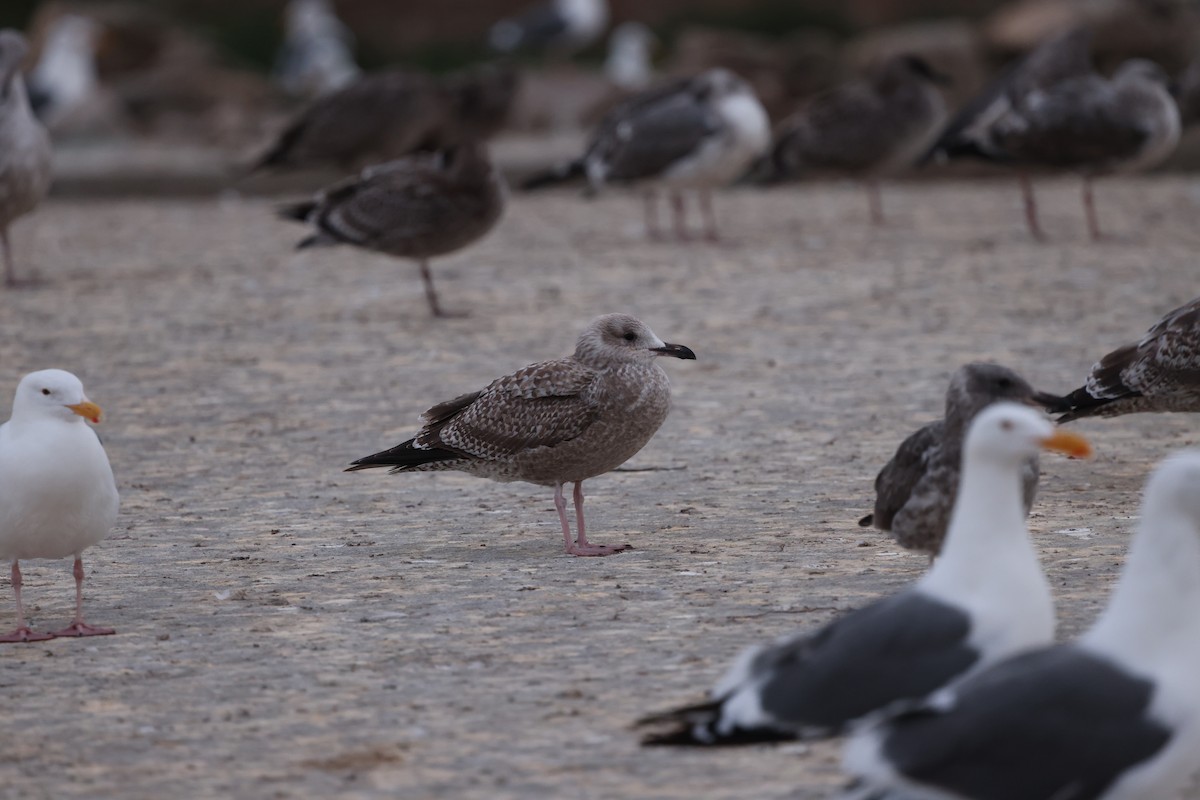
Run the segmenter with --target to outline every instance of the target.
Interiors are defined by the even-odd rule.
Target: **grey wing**
[[[1006,116],[997,121],[992,130],[992,143],[1005,154],[1016,159],[1062,166],[1085,165],[1126,158],[1136,154],[1145,142],[1148,132],[1140,123],[1136,114],[1131,114],[1118,103],[1110,84],[1097,76],[1084,76],[1029,94]]]
[[[654,98],[631,106],[624,111],[605,120],[585,158],[586,162],[599,162],[605,165],[605,179],[616,181],[633,180],[657,176],[673,164],[693,153],[706,138],[719,129],[720,123],[716,116],[689,91],[680,90],[661,93]]]
[[[928,424],[917,430],[903,441],[893,456],[878,474],[875,481],[876,499],[874,509],[874,525],[881,530],[891,530],[895,516],[909,500],[919,482],[929,468],[930,460],[944,438],[944,422],[940,420]]]
[[[565,359],[532,365],[494,382],[468,402],[469,395],[431,409],[426,416],[432,421],[416,438],[417,445],[426,448],[440,447],[484,459],[509,457],[537,447],[551,447],[581,436],[598,417],[599,410],[588,391],[597,379],[597,372]],[[451,414],[449,419],[438,425],[431,420]],[[456,410],[451,406],[457,403],[463,407]]]
[[[837,730],[845,724],[901,700],[922,697],[938,689],[977,662],[979,654],[969,643],[970,617],[961,610],[911,589],[848,614],[811,636],[793,639],[761,651],[749,666],[752,675],[766,676],[761,689],[762,709],[780,721]]]
[[[937,448],[931,455],[926,469],[913,488],[908,500],[893,518],[890,533],[902,547],[935,554],[939,552],[946,534],[957,491],[960,474],[959,455],[945,453],[942,448]]]
[[[895,715],[882,727],[883,753],[901,774],[922,783],[978,800],[1078,800],[1101,797],[1123,771],[1151,757],[1168,743],[1172,731],[1147,716],[1154,684],[1125,672],[1110,662],[1068,645],[1019,655],[967,679],[944,697]]]

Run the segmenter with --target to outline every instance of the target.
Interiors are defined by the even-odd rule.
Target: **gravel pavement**
[[[588,202],[569,191],[515,197],[501,226],[479,246],[432,265],[446,307],[472,311],[467,319],[431,320],[414,265],[347,249],[292,252],[303,230],[273,218],[271,200],[53,200],[14,229],[17,258],[40,268],[41,284],[0,294],[0,419],[21,374],[47,366],[74,370],[108,416],[100,428],[123,494],[118,529],[86,555],[89,620],[118,628],[118,636],[3,647],[0,657],[6,736],[0,754],[2,798],[713,798],[821,798],[839,783],[836,743],[696,752],[640,749],[628,724],[642,713],[698,698],[744,645],[815,625],[917,578],[927,562],[855,523],[871,506],[873,476],[905,434],[939,414],[949,373],[968,360],[998,360],[1049,392],[1074,389],[1096,357],[1138,336],[1164,312],[1197,295],[1200,182],[1177,176],[1101,181],[1096,197],[1111,242],[1088,242],[1073,180],[1045,181],[1038,194],[1051,243],[1036,245],[1025,233],[1015,184],[1005,180],[885,186],[886,227],[868,228],[865,195],[853,184],[821,184],[718,195],[724,244],[645,242],[636,198],[616,193]],[[424,409],[528,363],[568,353],[586,320],[610,310],[637,314],[664,339],[692,346],[700,360],[668,363],[677,403],[662,430],[625,470],[586,483],[591,538],[636,548],[601,560],[564,557],[550,489],[443,474],[342,473],[348,461],[408,438]],[[1064,636],[1081,631],[1104,603],[1136,521],[1139,487],[1155,460],[1198,439],[1194,417],[1150,415],[1078,423],[1097,449],[1090,462],[1047,456],[1031,528],[1059,599]],[[68,622],[73,597],[68,561],[23,563],[31,622],[42,629]],[[0,581],[0,625],[13,623],[8,580]]]

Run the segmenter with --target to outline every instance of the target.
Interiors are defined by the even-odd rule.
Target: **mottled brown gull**
[[[16,276],[9,238],[9,227],[15,219],[33,210],[48,191],[51,175],[51,145],[46,131],[33,115],[20,72],[20,66],[28,51],[26,40],[16,30],[0,30],[0,248],[3,252],[6,285],[15,285]]]
[[[859,524],[890,532],[902,547],[938,555],[945,537],[960,481],[963,440],[971,420],[988,406],[1001,401],[1014,401],[1034,405],[1035,390],[1023,379],[1011,370],[996,364],[972,363],[959,368],[953,376],[946,394],[944,419],[927,424],[906,438],[875,480],[876,497],[874,513],[863,518]],[[1024,513],[1028,514],[1036,493],[1039,470],[1036,454],[1022,467],[1021,476]]]
[[[1028,68],[1018,68],[989,103],[977,103],[967,107],[978,112],[966,122],[951,123],[953,132],[942,136],[936,149],[947,155],[965,155],[1013,165],[1020,171],[1027,221],[1034,238],[1045,238],[1038,223],[1031,185],[1023,169],[1042,167],[1075,171],[1082,175],[1082,198],[1089,234],[1095,241],[1102,237],[1095,211],[1092,182],[1096,176],[1149,169],[1162,161],[1175,149],[1181,129],[1179,109],[1168,91],[1166,74],[1152,62],[1136,59],[1125,62],[1109,80],[1093,72],[1087,59],[1087,33],[1078,31],[1047,43],[1029,58],[1033,59],[1046,47],[1071,56],[1072,69],[1038,74],[1036,81],[1022,80]]]
[[[935,84],[947,82],[922,59],[907,54],[887,60],[868,80],[852,82],[817,96],[777,126],[772,153],[772,179],[796,178],[815,173],[847,174],[862,177],[868,186],[872,224],[880,224],[883,220],[878,178],[909,168],[930,147],[946,120],[945,102]]]
[[[348,471],[390,466],[392,472],[457,470],[503,482],[524,481],[553,488],[567,554],[578,556],[603,556],[626,549],[626,545],[611,546],[589,543],[585,533],[582,482],[615,469],[639,451],[662,425],[670,407],[669,376],[655,360],[661,355],[694,360],[695,354],[686,346],[662,342],[642,321],[625,314],[608,314],[593,320],[580,336],[573,356],[537,363],[497,380],[484,389],[436,405],[423,414],[425,425],[416,436],[391,449],[354,461]],[[577,536],[573,541],[562,488],[573,481]]]
[[[456,251],[483,237],[494,227],[503,212],[505,192],[503,184],[481,145],[469,143],[434,154],[420,154],[368,168],[360,176],[343,181],[318,194],[314,200],[281,208],[281,216],[311,224],[317,232],[300,242],[298,247],[346,244],[418,261],[429,307],[435,316],[448,316],[439,303],[427,260]]]
[[[1061,413],[1060,423],[1093,416],[1115,416],[1138,412],[1200,412],[1200,297],[1164,315],[1140,340],[1110,352],[1093,365],[1084,385],[1064,396],[1041,393],[1037,398],[1051,413]]]

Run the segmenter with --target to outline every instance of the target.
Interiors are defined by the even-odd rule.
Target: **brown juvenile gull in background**
[[[0,248],[3,252],[5,284],[11,286],[17,282],[9,237],[9,227],[15,219],[33,210],[49,190],[51,174],[51,146],[47,133],[32,112],[20,72],[20,66],[28,51],[28,46],[23,36],[12,29],[0,30]]]
[[[963,440],[970,423],[984,408],[1001,401],[1014,401],[1036,406],[1034,389],[1012,370],[996,364],[972,363],[959,368],[953,376],[947,392],[944,419],[927,424],[906,438],[875,480],[876,497],[874,513],[858,521],[864,527],[872,525],[891,534],[902,547],[938,555],[945,537],[958,488],[961,471]],[[1021,474],[1024,514],[1028,515],[1036,493],[1039,471],[1036,455],[1024,464]]]
[[[594,190],[610,183],[637,185],[643,189],[646,203],[646,229],[651,239],[659,236],[655,213],[655,192],[658,187],[670,191],[676,238],[687,239],[682,190],[697,190],[708,240],[717,240],[718,234],[711,202],[711,189],[728,184],[741,176],[769,147],[770,135],[768,115],[748,83],[728,70],[717,68],[643,92],[618,105],[601,120],[583,156],[524,182],[523,189],[534,189],[585,176]]]
[[[809,172],[860,175],[868,188],[872,224],[883,223],[879,178],[909,168],[928,149],[947,119],[945,103],[934,83],[947,83],[947,79],[933,71],[924,60],[907,54],[887,60],[869,80],[852,82],[817,96],[777,126],[771,158],[771,180],[797,178]]]
[[[427,259],[454,252],[476,241],[492,229],[502,214],[505,196],[504,186],[481,144],[469,143],[434,154],[420,154],[367,168],[361,175],[341,182],[318,194],[314,200],[280,208],[280,216],[308,223],[318,231],[299,243],[298,247],[346,244],[418,261],[429,307],[435,316],[449,316],[439,305]]]
[[[1083,386],[1064,396],[1039,393],[1036,398],[1050,413],[1061,413],[1060,423],[1093,416],[1115,416],[1138,412],[1200,412],[1200,297],[1164,315],[1140,340],[1111,351],[1093,366]]]
[[[522,481],[553,487],[567,554],[578,556],[603,556],[626,549],[628,545],[608,546],[588,542],[585,534],[582,482],[615,469],[642,449],[665,420],[670,404],[669,376],[655,360],[662,355],[695,360],[695,354],[686,346],[662,342],[644,323],[627,314],[609,314],[594,319],[582,333],[572,356],[534,364],[495,381],[483,389],[431,407],[423,416],[425,427],[413,438],[385,451],[357,460],[347,471],[390,466],[390,472],[457,470],[503,482]],[[573,542],[562,486],[573,481],[577,536]]]
[[[1108,81],[1087,68],[1052,81],[1043,74],[1035,86],[1025,87],[1020,81],[1010,84],[1004,93],[952,136],[946,134],[935,148],[948,155],[968,155],[1022,167],[1046,167],[1078,171],[1083,176],[1082,197],[1089,233],[1093,241],[1102,238],[1095,211],[1092,182],[1097,175],[1144,170],[1161,163],[1175,148],[1181,131],[1179,110],[1169,92],[1167,75],[1153,62],[1137,59],[1126,61]],[[1037,220],[1031,185],[1023,171],[1021,175],[1029,231],[1038,239],[1045,238]],[[1086,60],[1086,37],[1075,31],[1071,36],[1053,41],[1083,43]]]
[[[350,170],[420,152],[436,150],[469,138],[487,138],[502,126],[517,90],[517,74],[510,65],[485,65],[437,79],[420,73],[392,70],[364,75],[343,88],[319,97],[293,120],[249,170],[330,167]]]

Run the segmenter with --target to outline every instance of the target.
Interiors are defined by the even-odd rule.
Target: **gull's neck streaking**
[[[1194,677],[1200,670],[1200,535],[1193,520],[1169,505],[1159,506],[1149,492],[1144,503],[1139,530],[1131,545],[1126,564],[1106,610],[1082,640],[1085,646],[1115,656],[1124,662],[1135,660],[1138,665],[1156,675],[1182,667]]]
[[[1029,608],[1031,627],[1038,627],[1037,618],[1047,617],[1053,626],[1053,600],[1025,524],[1019,459],[1009,463],[989,457],[973,456],[967,446],[955,504],[941,551],[934,564],[918,585],[985,613],[996,610],[989,605],[997,603],[1008,608],[1019,605]],[[994,579],[999,575],[1007,576],[1003,583]],[[1014,585],[1021,587],[1014,593]]]

